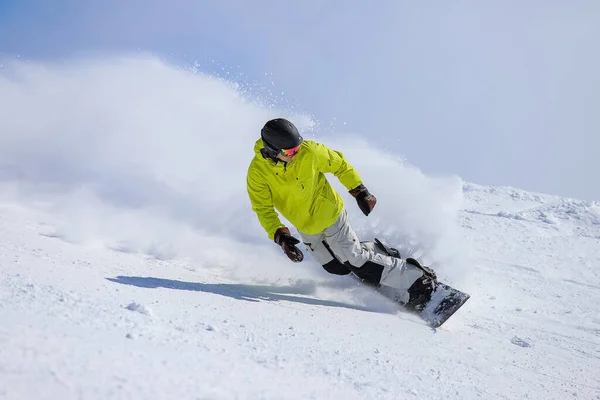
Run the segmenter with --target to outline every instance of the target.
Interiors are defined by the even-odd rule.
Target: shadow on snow
[[[115,278],[105,278],[112,282],[144,288],[163,288],[179,290],[194,291],[217,294],[239,300],[243,300],[255,302],[264,301],[288,301],[312,305],[347,308],[362,311],[393,314],[399,310],[390,307],[373,307],[351,304],[336,301],[302,297],[298,295],[308,295],[314,293],[314,286],[309,285],[289,286],[261,285],[237,284],[217,284],[190,282],[150,277],[126,276],[118,276]]]

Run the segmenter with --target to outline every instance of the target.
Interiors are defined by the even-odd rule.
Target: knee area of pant
[[[333,260],[329,262],[322,265],[323,268],[329,273],[337,275],[347,275],[351,273],[351,271],[347,266],[340,262],[336,259],[333,259]]]

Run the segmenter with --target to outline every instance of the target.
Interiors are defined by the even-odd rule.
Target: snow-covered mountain
[[[50,66],[5,63],[0,76],[0,371],[0,399],[338,399],[468,399],[473,398],[600,399],[600,204],[504,187],[479,186],[452,176],[429,176],[395,156],[369,146],[368,141],[342,131],[326,135],[315,128],[315,138],[343,151],[379,200],[374,213],[366,218],[333,177],[332,182],[344,196],[352,223],[363,239],[378,237],[435,268],[442,279],[472,295],[466,305],[437,331],[347,277],[328,275],[311,258],[294,265],[266,238],[249,206],[245,192],[245,174],[257,133],[266,119],[281,112],[246,100],[228,83],[174,68],[152,59],[121,58]],[[288,113],[304,129],[311,129],[311,118]]]

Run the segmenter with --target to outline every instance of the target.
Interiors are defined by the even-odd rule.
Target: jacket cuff
[[[356,187],[348,192],[355,197],[362,192],[366,191],[368,189],[364,186],[365,185],[361,183]]]

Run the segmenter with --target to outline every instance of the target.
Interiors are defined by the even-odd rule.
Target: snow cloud
[[[207,262],[239,268],[240,260],[254,267],[264,264],[265,254],[273,254],[278,263],[288,265],[277,248],[267,239],[250,207],[246,193],[245,176],[260,129],[267,119],[277,116],[289,117],[304,131],[305,137],[321,141],[345,153],[378,199],[377,209],[367,219],[335,178],[329,179],[344,196],[354,226],[365,241],[377,236],[407,253],[449,263],[459,249],[452,243],[455,215],[461,204],[462,182],[457,176],[439,177],[428,176],[389,153],[373,147],[356,133],[339,131],[324,133],[315,128],[319,124],[308,116],[268,107],[268,99],[247,98],[237,84],[168,64],[154,57],[137,55],[79,59],[63,63],[32,64],[8,60],[0,71],[0,178],[4,183],[4,197],[11,186],[19,200],[50,208],[62,218],[56,235],[72,241],[100,242],[118,249],[146,252],[158,258],[193,257]]]

